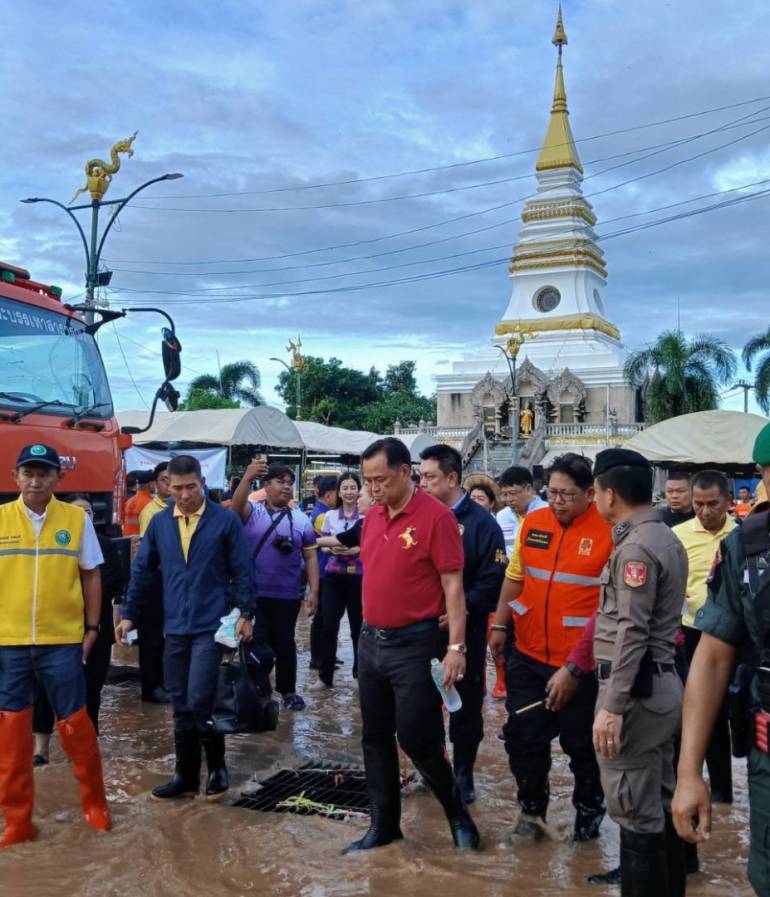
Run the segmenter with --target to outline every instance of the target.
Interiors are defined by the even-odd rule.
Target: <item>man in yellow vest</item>
[[[59,452],[50,446],[35,444],[24,447],[19,454],[14,475],[20,494],[18,501],[0,505],[0,805],[6,823],[0,848],[35,838],[36,829],[32,822],[34,784],[32,768],[32,697],[35,678],[42,684],[56,715],[62,748],[70,759],[79,786],[84,819],[96,831],[110,828],[97,736],[85,706],[84,663],[96,639],[101,606],[100,564],[104,561],[92,523],[80,506],[60,502],[52,495],[61,478]]]

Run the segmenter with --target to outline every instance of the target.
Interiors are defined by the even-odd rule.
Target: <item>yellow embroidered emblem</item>
[[[403,549],[408,550],[416,546],[419,543],[414,539],[415,527],[408,527],[397,537],[403,540]]]

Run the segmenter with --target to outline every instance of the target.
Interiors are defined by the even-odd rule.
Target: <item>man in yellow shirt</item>
[[[160,577],[157,586],[153,591],[137,624],[140,635],[139,640],[139,660],[142,700],[154,703],[171,703],[171,697],[164,687],[163,657],[165,642],[163,632],[162,587]],[[139,514],[139,533],[143,538],[153,517],[168,508],[171,495],[168,462],[161,462],[152,470],[156,488],[155,495]]]
[[[721,542],[737,525],[729,513],[729,491],[727,478],[720,472],[707,470],[696,474],[692,481],[692,503],[695,517],[672,528],[673,532],[681,541],[687,554],[689,567],[686,602],[683,615],[684,646],[688,669],[701,635],[700,629],[695,628],[695,615],[706,602],[708,577]],[[709,774],[712,800],[716,802],[732,803],[731,753],[726,704],[723,704],[706,757]]]

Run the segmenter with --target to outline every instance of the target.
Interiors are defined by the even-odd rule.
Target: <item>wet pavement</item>
[[[511,835],[515,810],[513,785],[502,743],[496,738],[505,717],[503,703],[488,701],[485,710],[486,735],[477,766],[477,803],[471,808],[482,835],[483,852],[472,854],[455,852],[442,812],[431,795],[419,791],[403,800],[404,841],[375,851],[343,858],[341,850],[366,831],[366,821],[256,812],[197,799],[167,805],[148,800],[149,789],[167,780],[173,764],[170,708],[140,702],[137,682],[106,686],[102,714],[102,751],[114,825],[112,832],[96,835],[80,823],[76,785],[54,738],[50,765],[35,771],[38,841],[0,851],[0,897],[241,897],[334,897],[416,895],[423,897],[466,897],[474,891],[492,897],[519,895],[618,895],[618,887],[587,885],[586,876],[617,864],[617,827],[606,819],[600,840],[584,845],[546,841],[531,844]],[[255,773],[262,780],[282,768],[298,766],[309,760],[337,761],[342,765],[361,762],[357,691],[350,674],[352,659],[348,637],[342,634],[340,654],[345,663],[337,675],[334,691],[305,693],[308,709],[297,714],[282,710],[278,730],[266,735],[229,737],[228,756],[232,787],[229,798],[234,801]],[[742,897],[753,893],[745,878],[748,841],[748,799],[744,761],[734,761],[736,801],[732,807],[715,807],[713,840],[701,850],[701,872],[687,880],[690,897]],[[550,821],[567,832],[572,824],[570,773],[555,742]],[[300,691],[307,677],[307,623],[301,623]]]

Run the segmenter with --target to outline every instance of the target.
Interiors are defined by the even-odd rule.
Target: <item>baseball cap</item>
[[[759,433],[756,438],[753,450],[753,461],[758,464],[764,466],[770,464],[770,424],[766,424]]]
[[[18,455],[16,463],[16,468],[26,465],[37,464],[52,467],[58,470],[62,469],[58,451],[52,447],[38,443],[24,446]]]

